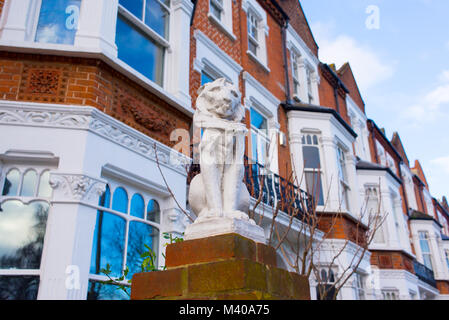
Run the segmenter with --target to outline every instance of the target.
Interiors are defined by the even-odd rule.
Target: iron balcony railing
[[[414,260],[413,263],[415,273],[418,278],[424,282],[436,288],[436,282],[434,276],[434,272],[423,264],[419,262],[416,260]]]
[[[244,182],[251,196],[257,200],[261,195],[261,202],[271,207],[276,208],[279,202],[279,210],[288,214],[294,212],[291,210],[299,208],[298,214],[294,217],[301,220],[304,218],[304,213],[310,213],[313,205],[313,199],[309,194],[281,176],[270,171],[260,164],[250,161],[246,155],[244,158],[244,165],[245,169]],[[200,172],[200,168],[199,164],[191,164],[189,171],[187,181],[188,185],[193,178]]]
[[[279,202],[279,210],[290,214],[292,209],[299,209],[298,215],[295,217],[298,219],[302,219],[304,213],[310,212],[309,210],[312,203],[311,198],[308,193],[284,178],[272,172],[259,163],[251,162],[246,156],[244,157],[245,173],[244,181],[252,198],[259,199],[261,196],[261,202],[276,209]]]

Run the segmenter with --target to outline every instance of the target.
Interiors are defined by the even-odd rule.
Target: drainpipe
[[[291,96],[289,78],[288,76],[289,68],[287,56],[287,51],[286,40],[287,42],[286,32],[289,21],[288,18],[285,23],[281,28],[282,43],[283,55],[284,64],[285,80],[286,86],[285,84],[286,92],[286,102],[291,105]]]

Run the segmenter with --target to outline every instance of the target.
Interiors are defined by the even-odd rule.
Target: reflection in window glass
[[[163,78],[163,71],[164,49],[153,40],[138,30],[120,16],[118,16],[117,23],[116,42],[118,49],[118,57],[133,68],[151,80],[162,86]]]
[[[49,206],[46,202],[33,202],[27,205],[23,204],[21,201],[13,200],[4,202],[1,206],[2,210],[0,217],[0,268],[35,269],[39,269],[42,252]]]
[[[154,227],[147,224],[135,221],[131,221],[129,227],[129,231],[127,253],[127,258],[126,263],[129,268],[129,278],[131,278],[133,274],[137,272],[141,272],[140,266],[144,259],[140,257],[143,253],[148,251],[145,246],[146,245],[153,250],[157,258],[158,248],[158,241],[159,233],[158,229]],[[153,262],[157,267],[157,260]]]
[[[130,214],[134,216],[142,219],[144,218],[145,204],[143,199],[141,195],[137,194],[134,194],[131,201]]]
[[[92,250],[90,273],[97,274],[101,274],[100,269],[105,268],[108,263],[111,267],[111,277],[121,277],[124,251],[125,229],[126,224],[125,220],[113,214],[100,211],[98,211]]]
[[[203,71],[201,73],[201,85],[203,85],[207,83],[212,82],[215,80],[214,77],[211,76],[207,73]]]
[[[0,300],[36,300],[39,286],[39,276],[0,276]]]
[[[253,108],[251,108],[250,111],[251,125],[259,130],[264,133],[267,134],[268,125],[267,124],[267,119]]]
[[[160,4],[158,0],[146,0],[145,19],[145,24],[147,25],[156,32],[163,38],[168,38],[169,13],[164,6]]]
[[[144,17],[142,16],[143,10],[143,0],[119,0],[119,4],[126,8],[126,9],[138,18],[141,19]]]
[[[101,282],[89,280],[89,286],[88,291],[87,300],[129,300],[129,296],[122,290],[118,287],[114,285],[106,284],[101,283]],[[130,290],[127,291],[130,292]]]
[[[160,223],[160,208],[159,203],[155,200],[153,199],[149,201],[147,211],[147,220],[152,221],[156,223]]]
[[[6,177],[3,188],[2,195],[5,196],[12,196],[17,195],[18,191],[19,184],[20,178],[20,172],[16,169],[14,169],[9,171]]]
[[[128,197],[126,191],[122,188],[120,187],[115,190],[113,197],[112,208],[112,209],[123,213],[127,213],[128,211]]]
[[[39,185],[38,196],[41,197],[51,197],[52,191],[52,189],[50,185],[49,180],[50,175],[49,171],[45,171],[41,176]]]
[[[21,192],[20,196],[30,197],[35,195],[36,186],[37,182],[37,173],[33,170],[29,170],[24,174],[22,184]]]
[[[37,28],[35,41],[44,43],[65,44],[73,45],[74,43],[75,35],[78,28],[78,24],[81,0],[42,0],[39,19]]]
[[[320,161],[319,150],[317,147],[307,146],[303,146],[303,154],[304,164],[305,168],[318,169],[320,169]]]

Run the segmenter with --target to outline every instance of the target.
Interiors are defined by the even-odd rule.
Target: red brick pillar
[[[167,270],[154,272],[138,273],[133,276],[131,290],[131,299],[135,300],[148,299],[178,299],[247,300],[291,299],[296,300],[310,300],[310,292],[308,278],[276,267],[276,253],[274,248],[248,239],[236,234],[227,234],[201,239],[191,240],[168,245],[166,252],[166,262]]]

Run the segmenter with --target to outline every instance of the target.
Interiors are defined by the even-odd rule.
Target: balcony
[[[312,197],[306,192],[284,178],[268,170],[262,165],[258,163],[251,163],[249,159],[245,155],[244,160],[245,171],[244,178],[244,182],[252,198],[257,200],[260,198],[261,202],[275,209],[279,202],[279,210],[288,214],[292,213],[294,209],[300,209],[295,218],[303,221],[304,215],[302,215],[311,209],[313,204]],[[200,166],[197,164],[191,164],[187,180],[188,185],[193,178],[200,172]]]
[[[414,270],[417,277],[424,282],[436,288],[436,282],[435,280],[433,271],[427,267],[416,260],[413,261],[414,265]]]

